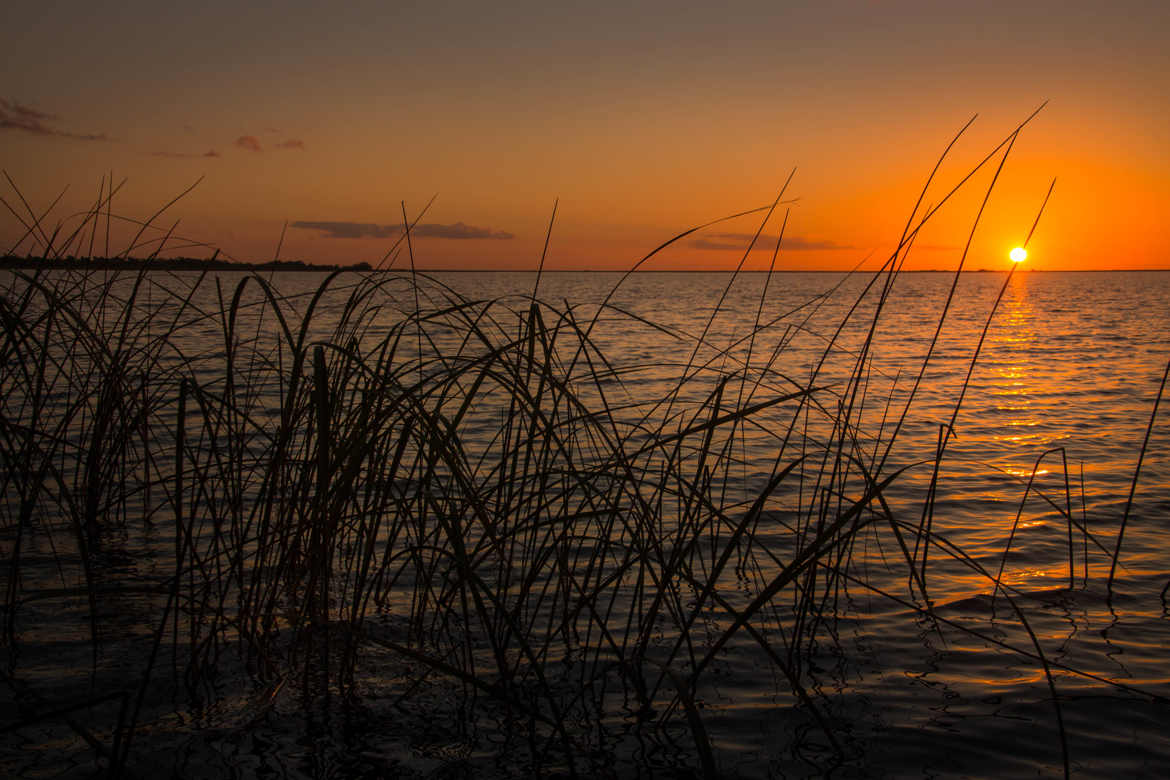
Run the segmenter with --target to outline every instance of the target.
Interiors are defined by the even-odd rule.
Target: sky
[[[966,253],[965,268],[1005,268],[1009,250],[1025,240],[1053,179],[1057,184],[1028,245],[1030,269],[1170,269],[1170,2],[842,0],[812,2],[651,3],[285,2],[271,4],[13,1],[6,4],[0,42],[7,64],[0,76],[0,243],[22,255],[37,250],[26,229],[29,211],[46,216],[45,231],[68,235],[114,181],[113,214],[144,222],[185,191],[151,223],[134,255],[147,256],[170,231],[163,254],[316,262],[409,264],[401,237],[404,220],[414,223],[410,248],[417,268],[536,269],[556,203],[546,269],[627,269],[666,240],[694,227],[781,200],[766,225],[763,211],[715,224],[678,240],[644,266],[655,269],[841,269],[878,266],[894,252],[933,168],[952,138],[974,117],[927,186],[921,206],[936,210],[914,236],[905,269],[954,269]],[[110,254],[126,250],[131,223],[111,220]],[[977,166],[1043,103],[1011,145]],[[105,221],[94,249],[105,252]]]

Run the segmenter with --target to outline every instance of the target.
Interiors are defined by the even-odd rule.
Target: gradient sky
[[[780,268],[839,269],[889,256],[936,158],[969,117],[979,115],[947,160],[925,200],[935,202],[1045,100],[1050,101],[1013,146],[972,244],[967,268],[1003,268],[1010,248],[1024,239],[1053,176],[1055,192],[1030,246],[1029,268],[1170,268],[1170,2],[872,0],[711,4],[593,2],[569,8],[550,3],[285,3],[239,8],[234,3],[8,2],[0,40],[7,65],[0,80],[0,164],[35,210],[44,209],[68,186],[54,219],[92,206],[104,176],[125,181],[112,210],[142,220],[203,176],[157,223],[242,260],[271,260],[287,221],[280,258],[324,262],[378,262],[394,242],[405,204],[411,220],[436,193],[413,245],[420,268],[535,268],[555,198],[560,203],[546,264],[550,268],[626,268],[663,240],[698,224],[773,201],[794,168]],[[907,268],[955,268],[997,161],[993,159],[920,233]],[[726,268],[736,265],[759,215],[728,222],[683,240],[651,264],[655,268]],[[9,249],[24,233],[19,221],[3,208],[0,237]],[[755,251],[747,267],[767,267],[771,251]],[[0,182],[5,202],[23,209],[8,182]],[[781,212],[764,232],[776,239]]]

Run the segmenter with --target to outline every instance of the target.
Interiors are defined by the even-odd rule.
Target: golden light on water
[[[1023,262],[1027,256],[1027,251],[1021,247],[1016,247],[1011,250],[1009,254],[1011,260],[1016,263]]]

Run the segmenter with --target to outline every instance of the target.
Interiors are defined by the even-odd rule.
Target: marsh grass
[[[278,696],[295,696],[308,720],[360,703],[371,651],[398,659],[401,703],[438,680],[450,696],[457,730],[497,723],[524,771],[588,775],[612,770],[623,734],[671,745],[707,778],[719,774],[720,757],[700,704],[732,645],[784,682],[818,736],[805,755],[824,770],[848,758],[809,669],[820,646],[833,641],[851,591],[867,592],[905,606],[934,631],[956,630],[1008,649],[1042,668],[1050,690],[1066,775],[1069,759],[1054,672],[1092,676],[1049,660],[1013,587],[952,544],[932,523],[940,470],[983,341],[975,347],[961,392],[933,450],[895,467],[888,458],[908,419],[956,290],[953,284],[933,339],[909,392],[880,394],[868,354],[890,292],[920,227],[984,164],[1004,164],[1019,127],[937,204],[911,214],[898,250],[864,284],[810,373],[798,379],[784,361],[792,341],[812,315],[764,321],[764,288],[750,333],[729,346],[708,339],[723,297],[698,335],[683,334],[624,311],[609,296],[598,306],[555,305],[534,295],[521,301],[471,299],[411,270],[327,275],[310,295],[285,296],[265,277],[220,278],[163,273],[13,272],[0,300],[0,451],[3,485],[5,679],[18,691],[22,710],[8,731],[63,717],[93,747],[112,776],[133,771],[135,736],[164,703],[197,714],[215,711],[246,680],[247,704],[232,726],[244,732],[272,715]],[[94,678],[116,633],[105,600],[132,597],[139,627],[132,676],[104,676],[81,701],[63,701],[23,681],[21,647],[38,603],[82,599]],[[929,594],[928,550],[971,570],[1011,607],[1027,641],[1015,643],[938,615]],[[629,384],[642,373],[663,371],[606,352],[596,335],[613,321],[677,338],[684,359],[661,396],[642,399]],[[97,204],[74,231],[50,230],[26,203],[27,232],[49,255],[95,241],[117,187],[103,185]],[[1038,492],[1067,524],[1070,588],[1078,534],[1088,580],[1088,545],[1109,551],[1074,514],[1067,459],[1061,450],[1065,495],[1053,498],[1028,481],[1021,504]],[[868,576],[855,550],[881,533],[907,588],[898,594]],[[916,520],[890,507],[890,491],[921,469],[930,470]],[[158,556],[150,568],[117,563],[121,539],[149,534]],[[745,481],[749,445],[765,431],[769,449],[766,475]],[[853,363],[843,382],[821,375],[826,362],[843,357]],[[840,334],[854,325],[869,333],[858,349],[845,349]],[[761,214],[760,233],[783,201],[783,191]],[[154,214],[125,251],[141,246]],[[637,268],[692,229],[648,253]]]

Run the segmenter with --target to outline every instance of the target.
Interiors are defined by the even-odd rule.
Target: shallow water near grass
[[[867,275],[803,274],[717,274],[648,272],[625,279],[589,336],[607,362],[576,389],[580,403],[606,407],[629,452],[718,417],[724,393],[741,409],[816,385],[818,407],[765,406],[709,450],[720,453],[719,521],[682,546],[691,580],[679,586],[677,609],[699,605],[688,633],[651,621],[641,658],[658,679],[651,706],[644,708],[620,682],[628,662],[597,631],[638,622],[644,609],[639,582],[624,583],[572,641],[552,630],[539,679],[549,689],[591,679],[599,689],[541,695],[572,708],[574,755],[485,691],[401,652],[417,635],[415,569],[367,604],[349,694],[307,707],[311,677],[277,679],[238,657],[232,639],[207,647],[198,674],[179,659],[191,622],[165,620],[177,543],[170,480],[122,498],[124,523],[104,523],[83,563],[61,518],[39,516],[34,533],[18,521],[20,497],[6,486],[1,546],[9,631],[3,650],[7,676],[0,769],[13,776],[88,776],[108,765],[59,709],[108,747],[151,653],[159,653],[126,765],[135,776],[480,777],[532,772],[630,777],[700,775],[705,769],[697,718],[719,776],[1048,776],[1069,770],[1080,776],[1155,777],[1170,774],[1170,615],[1163,593],[1170,576],[1170,428],[1161,409],[1150,430],[1132,503],[1129,495],[1170,349],[1170,273],[1014,273],[972,369],[972,357],[1005,275],[964,273],[934,342],[954,277],[944,273],[902,273],[880,307]],[[713,654],[685,698],[672,688],[764,588],[856,489],[830,477],[846,412],[852,460],[881,477],[906,468],[883,492],[884,508],[858,512],[855,533],[761,609],[760,639],[740,630]],[[369,350],[416,309],[443,308],[452,298],[493,301],[501,339],[518,330],[503,312],[528,312],[534,273],[449,273],[388,284],[390,300],[347,349]],[[700,595],[701,572],[717,571],[721,548],[769,481],[794,429],[804,443],[800,488],[754,516],[750,541],[716,577],[720,603]],[[485,394],[459,418],[471,486],[492,482],[502,420],[519,413],[504,399]],[[621,276],[601,273],[545,273],[536,297],[552,303],[545,321],[587,323]],[[168,337],[201,387],[224,391],[224,335],[216,320],[192,318]],[[437,320],[404,332],[399,349],[438,361],[460,353],[468,335]],[[357,278],[345,273],[317,303],[307,343],[330,338]],[[285,384],[249,384],[249,412],[257,431],[277,426]],[[268,276],[293,313],[304,311],[324,276],[306,273]],[[194,283],[191,274],[153,274],[134,305],[156,312],[179,306],[164,290]],[[649,492],[666,524],[662,541],[698,515],[685,493]],[[274,320],[243,307],[239,321],[259,362],[279,335]],[[479,670],[491,653],[468,625],[444,625],[441,632]],[[218,546],[255,544],[252,535],[216,537],[210,523],[192,540],[207,571],[217,565]],[[207,312],[221,311],[242,277],[222,276],[219,289],[205,281],[193,303]],[[571,550],[581,571],[606,541],[587,529]],[[476,573],[505,596],[519,586],[504,567],[483,565]],[[298,658],[314,640],[286,630],[271,652]],[[547,605],[519,600],[512,614],[538,624]],[[1122,517],[1129,514],[1112,592],[1106,587]],[[717,468],[695,466],[683,454],[677,470],[700,484]],[[5,393],[6,420],[25,420],[19,393]],[[534,520],[526,550],[539,559],[545,526]],[[390,480],[405,497],[424,475],[413,473]],[[520,560],[536,590],[552,575]],[[238,507],[263,490],[240,477]],[[801,702],[781,667],[799,678],[810,699]],[[208,579],[210,589],[237,576],[229,567]],[[209,518],[222,495],[199,499]],[[340,625],[323,644],[348,642]],[[552,583],[548,600],[572,597]],[[607,490],[597,474],[583,490]],[[470,547],[488,533],[467,528]],[[174,610],[193,615],[195,596]],[[936,480],[933,456],[946,438]],[[600,446],[580,434],[583,454]]]

